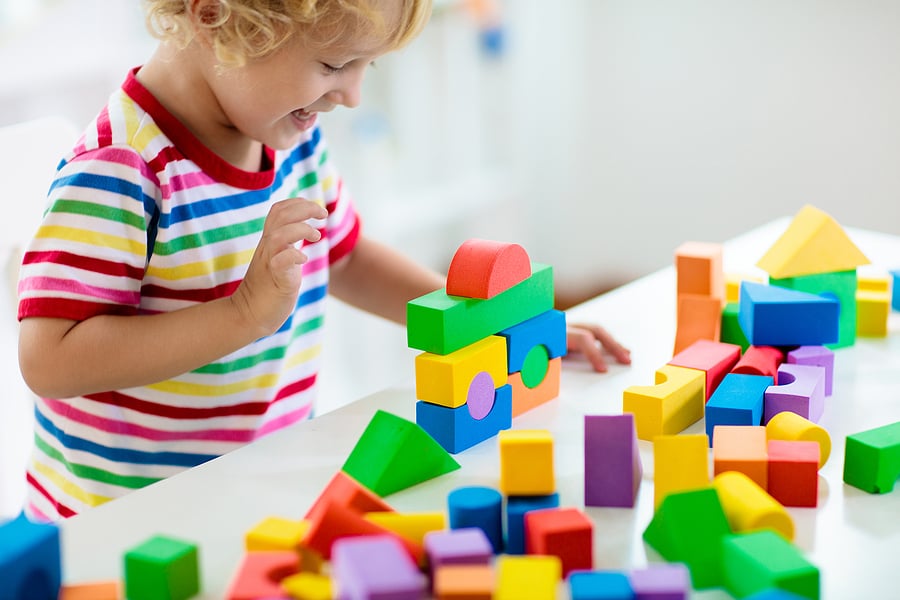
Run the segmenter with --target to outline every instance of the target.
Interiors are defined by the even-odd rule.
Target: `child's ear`
[[[222,3],[218,0],[191,0],[189,7],[192,21],[199,30],[213,28],[221,24],[221,21],[224,17]]]

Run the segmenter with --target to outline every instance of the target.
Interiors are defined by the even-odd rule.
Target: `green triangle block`
[[[456,460],[423,429],[417,424],[379,409],[375,414],[342,467],[342,471],[378,495],[382,497],[460,468]]]

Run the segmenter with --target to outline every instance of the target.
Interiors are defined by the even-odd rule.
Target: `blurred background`
[[[558,288],[577,301],[671,264],[674,249],[686,240],[720,242],[811,203],[829,213],[844,225],[900,234],[900,4],[892,0],[570,0],[442,1],[422,36],[402,52],[382,58],[368,76],[360,109],[336,110],[321,121],[369,233],[443,272],[458,245],[477,236],[520,243],[535,261],[554,265]],[[130,67],[141,64],[156,45],[145,29],[139,2],[116,0],[0,0],[0,129],[49,116],[83,129]],[[402,380],[411,383],[413,352],[405,347],[405,331],[335,303],[328,319],[320,413]],[[53,160],[8,145],[5,150],[33,163],[35,175],[19,190],[8,164],[0,164],[5,185],[4,220],[16,224],[19,213],[34,215],[59,155],[70,145],[68,132],[63,141],[46,137]],[[615,333],[615,322],[602,323]]]

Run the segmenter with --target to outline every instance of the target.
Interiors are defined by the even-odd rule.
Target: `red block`
[[[472,298],[488,299],[527,279],[532,273],[530,260],[525,249],[516,244],[476,239],[472,239],[463,243],[456,252],[449,266],[445,291],[448,295]]]
[[[699,339],[673,357],[668,364],[687,368],[691,368],[704,371],[706,375],[705,395],[707,401],[724,378],[739,361],[741,354],[741,346],[722,342]]]
[[[393,512],[393,508],[386,503],[377,495],[342,471],[338,471],[326,486],[305,516],[306,520],[315,520],[318,514],[331,504],[343,506],[361,514],[369,512]]]
[[[577,508],[551,508],[528,511],[524,514],[526,553],[557,556],[562,563],[562,574],[564,578],[573,570],[593,570],[593,522]]]
[[[300,560],[297,553],[290,551],[276,551],[274,552],[252,552],[246,553],[226,592],[226,600],[255,600],[261,598],[266,598],[275,600],[291,598],[281,588],[281,580],[300,571]]]
[[[778,348],[770,346],[750,346],[731,371],[733,373],[771,376],[776,381],[778,368],[785,360],[785,354]]]
[[[816,507],[818,496],[818,475],[820,446],[816,441],[796,441],[768,440],[768,493],[784,506],[803,507]]]

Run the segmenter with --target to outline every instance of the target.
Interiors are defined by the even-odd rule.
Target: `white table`
[[[350,452],[377,408],[414,421],[413,381],[404,386],[380,392],[314,420],[291,427],[227,455],[66,521],[62,529],[65,580],[71,583],[120,577],[123,552],[154,534],[167,534],[199,544],[204,598],[221,598],[242,554],[244,533],[268,515],[300,519]],[[853,347],[835,351],[834,396],[828,400],[821,424],[832,434],[832,457],[820,473],[820,495],[818,508],[788,508],[796,523],[796,543],[821,572],[823,599],[883,597],[887,590],[896,590],[897,554],[900,548],[900,486],[888,495],[871,495],[842,483],[844,436],[900,420],[900,314],[892,312],[888,339],[859,339]],[[601,323],[632,349],[633,366],[616,366],[606,375],[592,373],[586,363],[572,358],[565,363],[560,397],[514,420],[514,428],[545,428],[554,432],[556,473],[561,505],[583,507],[583,414],[621,414],[622,390],[631,385],[651,385],[654,371],[671,359],[675,315],[674,269],[669,267],[570,310],[569,321],[589,320]],[[595,569],[627,569],[660,559],[640,538],[653,513],[652,445],[642,441],[643,480],[635,508],[585,508],[595,524]],[[463,468],[390,496],[386,500],[398,511],[446,510],[446,496],[455,488],[468,485],[498,486],[499,473],[496,437],[455,456]],[[786,227],[789,219],[781,219],[725,244],[725,271],[747,271]],[[848,228],[848,233],[875,265],[892,269],[900,267],[900,238]],[[723,590],[709,590],[692,594],[697,598],[730,598]],[[702,420],[687,430],[688,434],[704,432]]]

